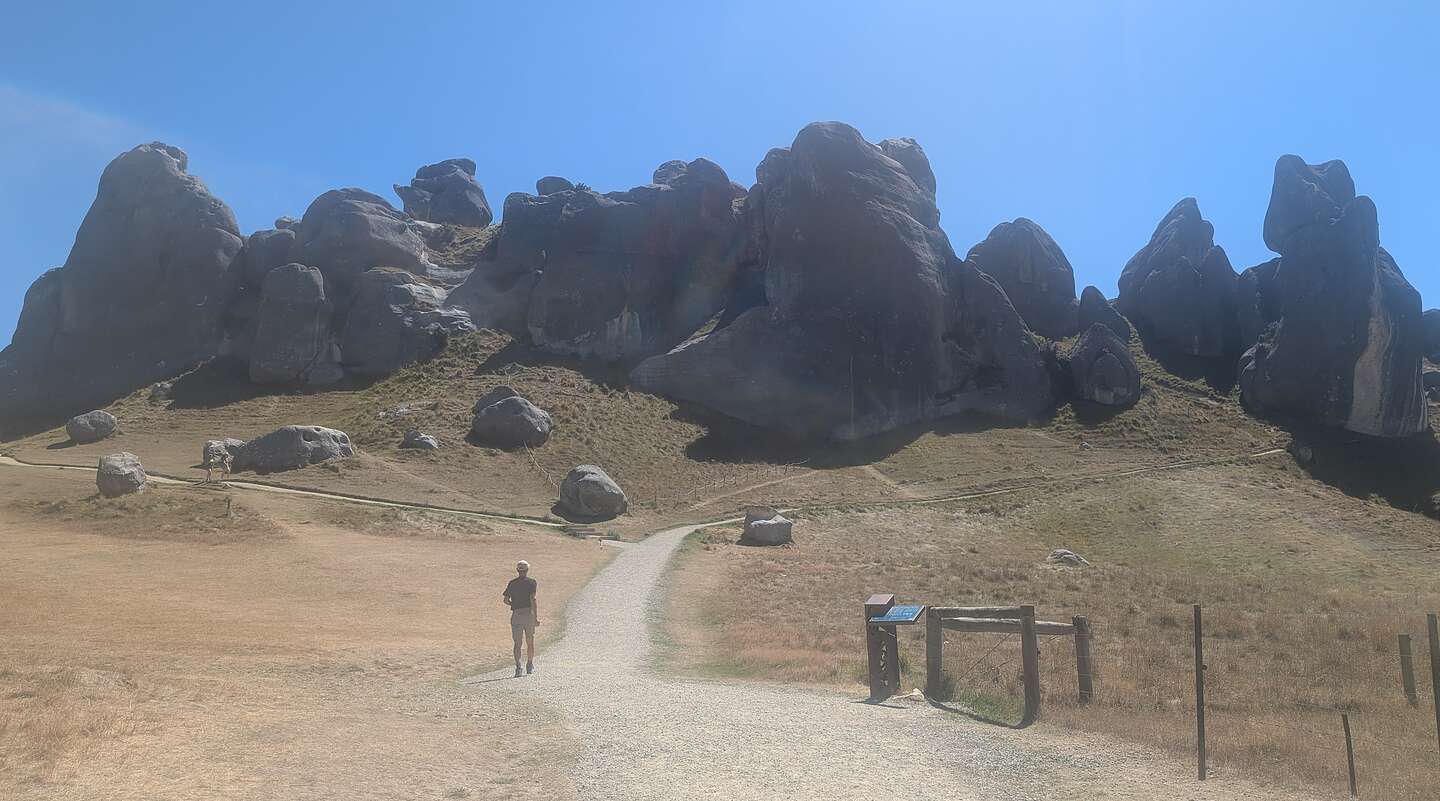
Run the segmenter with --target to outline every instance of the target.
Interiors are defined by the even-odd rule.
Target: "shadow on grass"
[[[517,340],[513,340],[489,356],[475,368],[475,375],[493,374],[502,376],[519,368],[548,366],[566,369],[577,373],[597,384],[613,390],[625,389],[628,385],[628,375],[636,362],[630,361],[610,364],[597,359],[585,359],[548,353]]]
[[[1440,442],[1431,430],[1412,437],[1392,439],[1371,437],[1344,431],[1322,430],[1292,424],[1286,426],[1293,438],[1290,450],[1298,466],[1312,478],[1330,485],[1353,497],[1364,499],[1380,497],[1396,508],[1440,519]]]
[[[1167,373],[1186,380],[1202,380],[1213,390],[1220,393],[1228,393],[1237,385],[1240,352],[1228,353],[1218,357],[1199,357],[1184,353],[1171,346],[1156,341],[1154,337],[1141,330],[1139,338],[1146,354],[1156,361]]]
[[[249,380],[248,367],[238,360],[224,357],[212,360],[173,380],[167,409],[212,409],[262,397],[288,395],[311,395],[340,390],[349,391],[363,389],[375,383],[378,379],[355,377],[347,377],[339,382],[321,387],[298,385],[256,385]]]

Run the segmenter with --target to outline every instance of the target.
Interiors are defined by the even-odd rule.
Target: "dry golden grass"
[[[125,539],[158,540],[216,545],[281,538],[288,536],[277,524],[242,504],[236,505],[226,493],[158,485],[149,487],[145,492],[116,498],[106,498],[97,494],[82,498],[62,498],[55,500],[25,498],[9,501],[10,507],[29,516],[38,522],[63,523],[98,535]]]
[[[951,605],[1035,603],[1041,618],[1065,620],[1085,613],[1095,626],[1096,702],[1077,705],[1073,649],[1062,639],[1041,640],[1046,723],[1134,739],[1193,759],[1193,676],[1190,604],[1203,603],[1206,611],[1209,744],[1216,772],[1254,774],[1327,792],[1344,789],[1346,772],[1338,709],[1350,712],[1364,797],[1428,800],[1440,776],[1428,696],[1417,709],[1407,706],[1400,689],[1395,635],[1405,631],[1417,636],[1417,672],[1424,677],[1423,613],[1440,605],[1435,522],[1376,503],[1358,500],[1309,480],[1284,460],[1086,482],[932,508],[880,508],[800,514],[794,546],[774,549],[739,547],[737,527],[708,528],[689,543],[673,581],[670,639],[682,645],[681,668],[759,679],[855,687],[865,679],[861,602],[872,592],[895,592],[901,601]],[[958,702],[986,718],[1019,719],[1018,642],[1003,635],[947,634],[946,670]],[[901,630],[905,689],[923,684],[923,625]],[[1056,547],[1072,548],[1094,563],[1078,570],[1047,565],[1044,557]]]

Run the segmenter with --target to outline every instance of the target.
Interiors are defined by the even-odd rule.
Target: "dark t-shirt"
[[[517,577],[509,582],[505,588],[504,595],[510,597],[512,609],[527,609],[533,607],[533,601],[537,588],[536,580],[527,576],[523,578]]]

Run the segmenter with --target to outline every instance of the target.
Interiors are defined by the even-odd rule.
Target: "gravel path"
[[[580,799],[871,799],[1056,799],[1077,775],[1097,776],[1107,767],[1094,758],[1062,753],[1038,753],[1026,743],[1027,733],[981,725],[918,703],[870,704],[840,694],[746,683],[677,679],[656,674],[649,667],[652,625],[661,605],[657,589],[671,555],[693,525],[661,532],[642,542],[629,545],[569,604],[563,641],[540,657],[536,674],[519,680],[497,681],[507,670],[466,681],[499,703],[518,703],[530,698],[563,711],[583,744],[573,775]]]

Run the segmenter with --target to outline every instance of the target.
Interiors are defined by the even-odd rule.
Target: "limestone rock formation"
[[[1051,339],[1060,339],[1075,335],[1078,329],[1077,308],[1073,270],[1064,253],[1044,229],[1032,221],[1023,217],[996,226],[983,241],[972,247],[966,258],[999,283],[1030,330]]]
[[[293,229],[267,229],[258,231],[246,238],[242,249],[236,258],[234,269],[236,277],[242,288],[260,289],[267,274],[273,269],[291,263],[291,253],[295,246],[296,235]]]
[[[439,442],[432,436],[421,432],[415,429],[411,429],[406,432],[399,447],[403,449],[436,450],[440,448]]]
[[[1281,300],[1276,279],[1281,259],[1274,259],[1245,270],[1239,277],[1237,284],[1236,305],[1238,333],[1242,344],[1247,348],[1255,344],[1269,325],[1279,320],[1281,315]]]
[[[234,453],[233,469],[237,471],[248,470],[265,473],[296,469],[334,459],[353,457],[355,452],[349,437],[343,432],[325,427],[292,425],[286,426],[247,442]]]
[[[1102,405],[1127,408],[1139,400],[1141,382],[1139,369],[1125,342],[1121,340],[1110,328],[1100,323],[1094,323],[1082,335],[1069,354],[1073,391],[1078,399]]]
[[[402,199],[405,212],[416,219],[430,222],[482,228],[492,223],[493,215],[482,187],[475,179],[475,164],[471,159],[447,159],[418,169],[409,186],[394,185],[394,191]]]
[[[602,195],[587,189],[562,190],[539,196],[515,194],[506,199],[503,223],[492,262],[482,262],[468,280],[452,293],[449,302],[468,311],[477,325],[528,335],[535,345],[551,352],[616,361],[665,352],[699,328],[723,307],[731,284],[740,238],[732,185],[722,168],[699,158],[680,167],[670,165],[656,173],[666,181]]]
[[[99,457],[96,478],[97,489],[102,496],[112,498],[142,491],[146,486],[148,478],[138,457],[127,451]]]
[[[774,546],[788,544],[793,541],[793,522],[772,509],[757,509],[747,510],[739,543],[743,545]]]
[[[557,176],[546,176],[537,180],[536,185],[536,195],[546,195],[558,192],[572,190],[575,188],[574,184],[567,179]]]
[[[85,444],[100,441],[112,435],[116,430],[118,423],[116,418],[111,414],[103,410],[95,410],[71,418],[66,424],[65,428],[70,440],[78,444]]]
[[[1286,240],[1297,231],[1312,224],[1326,224],[1338,218],[1346,207],[1356,198],[1356,189],[1347,167],[1342,161],[1334,160],[1317,165],[1308,165],[1297,155],[1284,155],[1279,158],[1275,166],[1271,197],[1264,220],[1263,237],[1266,246],[1276,253],[1284,253]]]
[[[1085,331],[1097,323],[1104,325],[1123,341],[1128,343],[1131,337],[1132,329],[1128,321],[1113,306],[1099,289],[1093,286],[1088,286],[1082,291],[1078,305],[1078,331]]]
[[[332,350],[329,332],[331,307],[325,293],[322,275],[317,268],[292,263],[271,270],[264,279],[254,338],[249,350],[249,375],[252,382],[259,384],[283,384],[303,381],[316,366],[330,358]]]
[[[242,243],[233,213],[187,170],[188,156],[177,147],[154,143],[139,146],[112,161],[101,176],[97,196],[81,225],[65,265],[42,275],[28,290],[12,343],[0,353],[0,421],[11,426],[27,419],[62,417],[100,406],[134,390],[178,374],[215,355],[222,337],[221,320],[234,284],[230,267]]]
[[[633,384],[646,391],[698,403],[741,420],[794,435],[857,439],[909,423],[972,410],[1023,420],[1051,406],[1050,384],[1040,350],[999,285],[969,262],[959,261],[938,225],[939,214],[918,147],[907,149],[908,167],[843,123],[815,123],[801,130],[790,149],[773,149],[756,169],[758,183],[747,199],[763,208],[761,252],[767,305],[750,308],[725,327],[663,355],[645,360],[631,374]]]
[[[557,510],[570,519],[578,521],[591,521],[609,519],[625,513],[628,508],[628,499],[617,483],[602,469],[593,465],[580,465],[570,471],[561,483]]]
[[[428,257],[422,237],[406,218],[381,197],[360,189],[347,188],[327,191],[310,204],[298,225],[294,227],[296,241],[291,253],[291,261],[318,268],[324,276],[327,296],[340,309],[347,309],[360,275],[376,267],[392,267],[418,275],[428,275],[434,266]]]
[[[1423,318],[1423,331],[1424,341],[1423,348],[1427,357],[1434,362],[1440,363],[1440,310],[1432,309],[1424,311]]]
[[[478,405],[472,422],[471,436],[477,443],[497,448],[510,449],[522,447],[539,447],[548,440],[553,424],[551,416],[526,399],[517,395],[512,395],[496,399],[482,407]]]
[[[1240,349],[1236,329],[1235,300],[1237,277],[1223,249],[1214,245],[1212,224],[1202,218],[1195,198],[1185,198],[1175,205],[1160,222],[1147,245],[1128,261],[1120,277],[1117,309],[1136,325],[1148,344],[1152,342],[1187,355],[1208,358],[1232,357]]]
[[[359,276],[340,342],[345,370],[359,375],[374,376],[388,375],[407,365],[428,360],[444,349],[451,336],[476,330],[467,312],[446,304],[446,292],[443,288],[414,275],[395,269],[374,269]]]
[[[1253,410],[1287,415],[1313,424],[1382,437],[1404,437],[1423,431],[1427,425],[1427,407],[1422,382],[1424,329],[1419,296],[1379,242],[1377,211],[1368,197],[1358,195],[1333,219],[1326,219],[1327,211],[1284,235],[1282,255],[1275,274],[1281,316],[1242,357],[1240,381],[1244,402]]]

